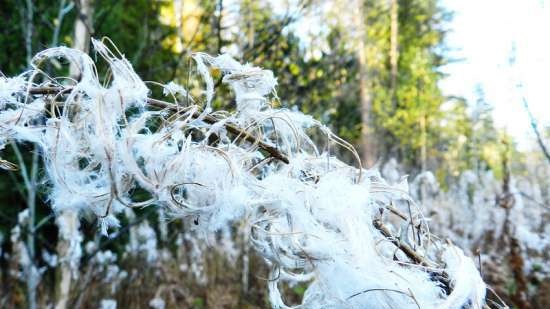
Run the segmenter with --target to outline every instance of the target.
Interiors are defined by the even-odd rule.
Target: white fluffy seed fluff
[[[0,78],[0,142],[29,141],[39,145],[44,162],[52,206],[56,212],[63,209],[96,214],[105,231],[119,224],[116,216],[126,208],[154,205],[165,208],[168,215],[195,218],[200,230],[212,232],[235,222],[244,222],[249,233],[250,244],[267,262],[272,269],[268,286],[273,308],[449,308],[481,308],[485,302],[485,286],[471,259],[455,246],[442,244],[431,237],[425,221],[406,191],[406,185],[394,186],[388,184],[378,172],[348,165],[329,153],[320,153],[308,133],[317,128],[330,144],[349,150],[358,157],[353,147],[333,134],[321,123],[297,111],[273,108],[268,103],[277,83],[272,72],[248,65],[242,65],[226,55],[214,57],[199,53],[193,55],[205,86],[203,103],[199,98],[190,98],[185,105],[174,102],[162,110],[148,99],[150,92],[126,59],[113,53],[99,41],[93,40],[94,50],[110,66],[111,82],[106,86],[99,80],[93,59],[77,50],[61,47],[48,49],[35,56],[32,70],[14,78]],[[223,81],[233,90],[237,105],[236,112],[212,112],[211,103],[214,97],[214,84],[210,73],[213,68],[224,73]],[[41,63],[59,56],[79,66],[81,77],[78,81],[47,76],[39,67]],[[309,285],[300,305],[287,304],[279,291],[280,284],[305,282]],[[172,83],[165,86],[166,98],[190,96],[189,90]],[[136,201],[131,195],[136,188],[147,191],[151,199]],[[114,308],[117,304],[104,300],[101,308]],[[412,216],[402,216],[408,206],[412,208]],[[60,89],[55,93],[39,90],[45,88]],[[163,125],[150,126],[152,120]]]

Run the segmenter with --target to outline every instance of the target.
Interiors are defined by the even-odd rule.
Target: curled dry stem
[[[250,143],[255,144],[260,148],[276,159],[284,163],[288,164],[289,160],[287,156],[278,150],[277,147],[259,139],[236,125],[231,123],[224,123],[225,129],[232,134],[239,136],[244,140]],[[56,95],[73,91],[71,87],[33,87],[28,90],[28,94],[35,95]],[[147,102],[150,106],[175,112],[180,112],[180,106],[176,104],[148,97]],[[209,114],[203,115],[198,111],[194,111],[191,117],[197,119],[202,116],[202,121],[211,125],[216,123],[220,120]]]

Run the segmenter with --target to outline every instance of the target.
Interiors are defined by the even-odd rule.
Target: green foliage
[[[374,117],[383,157],[396,157],[411,167],[420,166],[420,152],[422,147],[432,150],[442,142],[440,122],[445,116],[440,109],[445,100],[438,86],[443,75],[438,71],[445,60],[438,49],[442,44],[443,36],[442,25],[447,17],[435,0],[425,1],[398,1],[398,71],[395,95],[390,86],[390,14],[388,5],[378,1],[369,1],[367,26],[371,29],[368,34],[368,42],[374,46],[368,54],[372,88]],[[435,156],[431,150],[430,157]]]

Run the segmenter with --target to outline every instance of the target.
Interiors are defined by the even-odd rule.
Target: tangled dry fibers
[[[102,41],[92,40],[95,53],[111,68],[101,79],[93,59],[82,52],[64,47],[47,49],[34,56],[32,69],[13,78],[0,78],[0,149],[11,142],[29,142],[37,145],[43,159],[50,203],[56,213],[69,210],[96,216],[104,233],[120,224],[116,216],[126,207],[164,207],[173,217],[192,217],[199,230],[208,233],[237,222],[246,226],[251,245],[272,269],[267,283],[272,308],[483,308],[486,288],[472,260],[458,248],[431,235],[419,208],[409,196],[406,181],[393,185],[384,181],[377,171],[363,169],[354,147],[336,136],[323,124],[297,111],[273,108],[276,80],[271,71],[240,64],[227,55],[215,57],[200,53],[192,55],[204,89],[199,95],[174,83],[163,85],[165,100],[153,99],[148,85],[159,85],[142,81],[130,64],[115,48],[109,49]],[[223,75],[222,81],[235,93],[236,109],[232,112],[212,109],[215,87],[211,72],[218,69]],[[79,67],[80,77],[76,80],[63,76],[48,76],[40,67],[60,57]],[[285,304],[278,287],[289,282],[307,282],[308,286],[300,305]],[[346,164],[330,153],[334,147],[344,147],[358,160],[355,167]],[[150,198],[138,200],[136,192],[147,192]],[[3,159],[2,166],[8,169],[16,167]],[[323,145],[316,145],[310,134],[315,134]]]

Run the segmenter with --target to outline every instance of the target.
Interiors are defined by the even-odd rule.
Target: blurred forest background
[[[0,71],[6,76],[14,76],[27,69],[33,54],[51,46],[64,45],[89,50],[89,38],[109,37],[130,62],[143,80],[188,85],[197,72],[190,59],[191,52],[228,53],[238,60],[273,70],[278,82],[279,105],[313,115],[360,149],[365,165],[380,169],[385,177],[396,184],[407,174],[412,195],[421,201],[436,233],[455,241],[477,259],[484,278],[512,308],[550,308],[549,222],[550,216],[550,157],[545,145],[550,145],[548,128],[538,126],[525,101],[525,111],[531,117],[534,137],[529,150],[519,151],[512,136],[494,125],[491,102],[487,102],[480,86],[477,101],[443,95],[440,85],[443,66],[450,62],[445,41],[452,15],[436,0],[304,0],[300,1],[202,0],[147,1],[63,0],[50,1],[0,0]],[[1,156],[23,167],[18,171],[0,173],[0,308],[268,308],[265,290],[267,269],[248,249],[238,226],[213,236],[198,235],[180,220],[171,220],[154,207],[127,211],[121,228],[108,238],[99,236],[96,222],[84,219],[79,227],[81,237],[77,243],[65,239],[48,204],[41,177],[40,163],[31,145],[9,145]],[[214,106],[231,110],[234,104],[221,85]],[[305,290],[302,286],[288,286],[286,298],[297,303]]]

